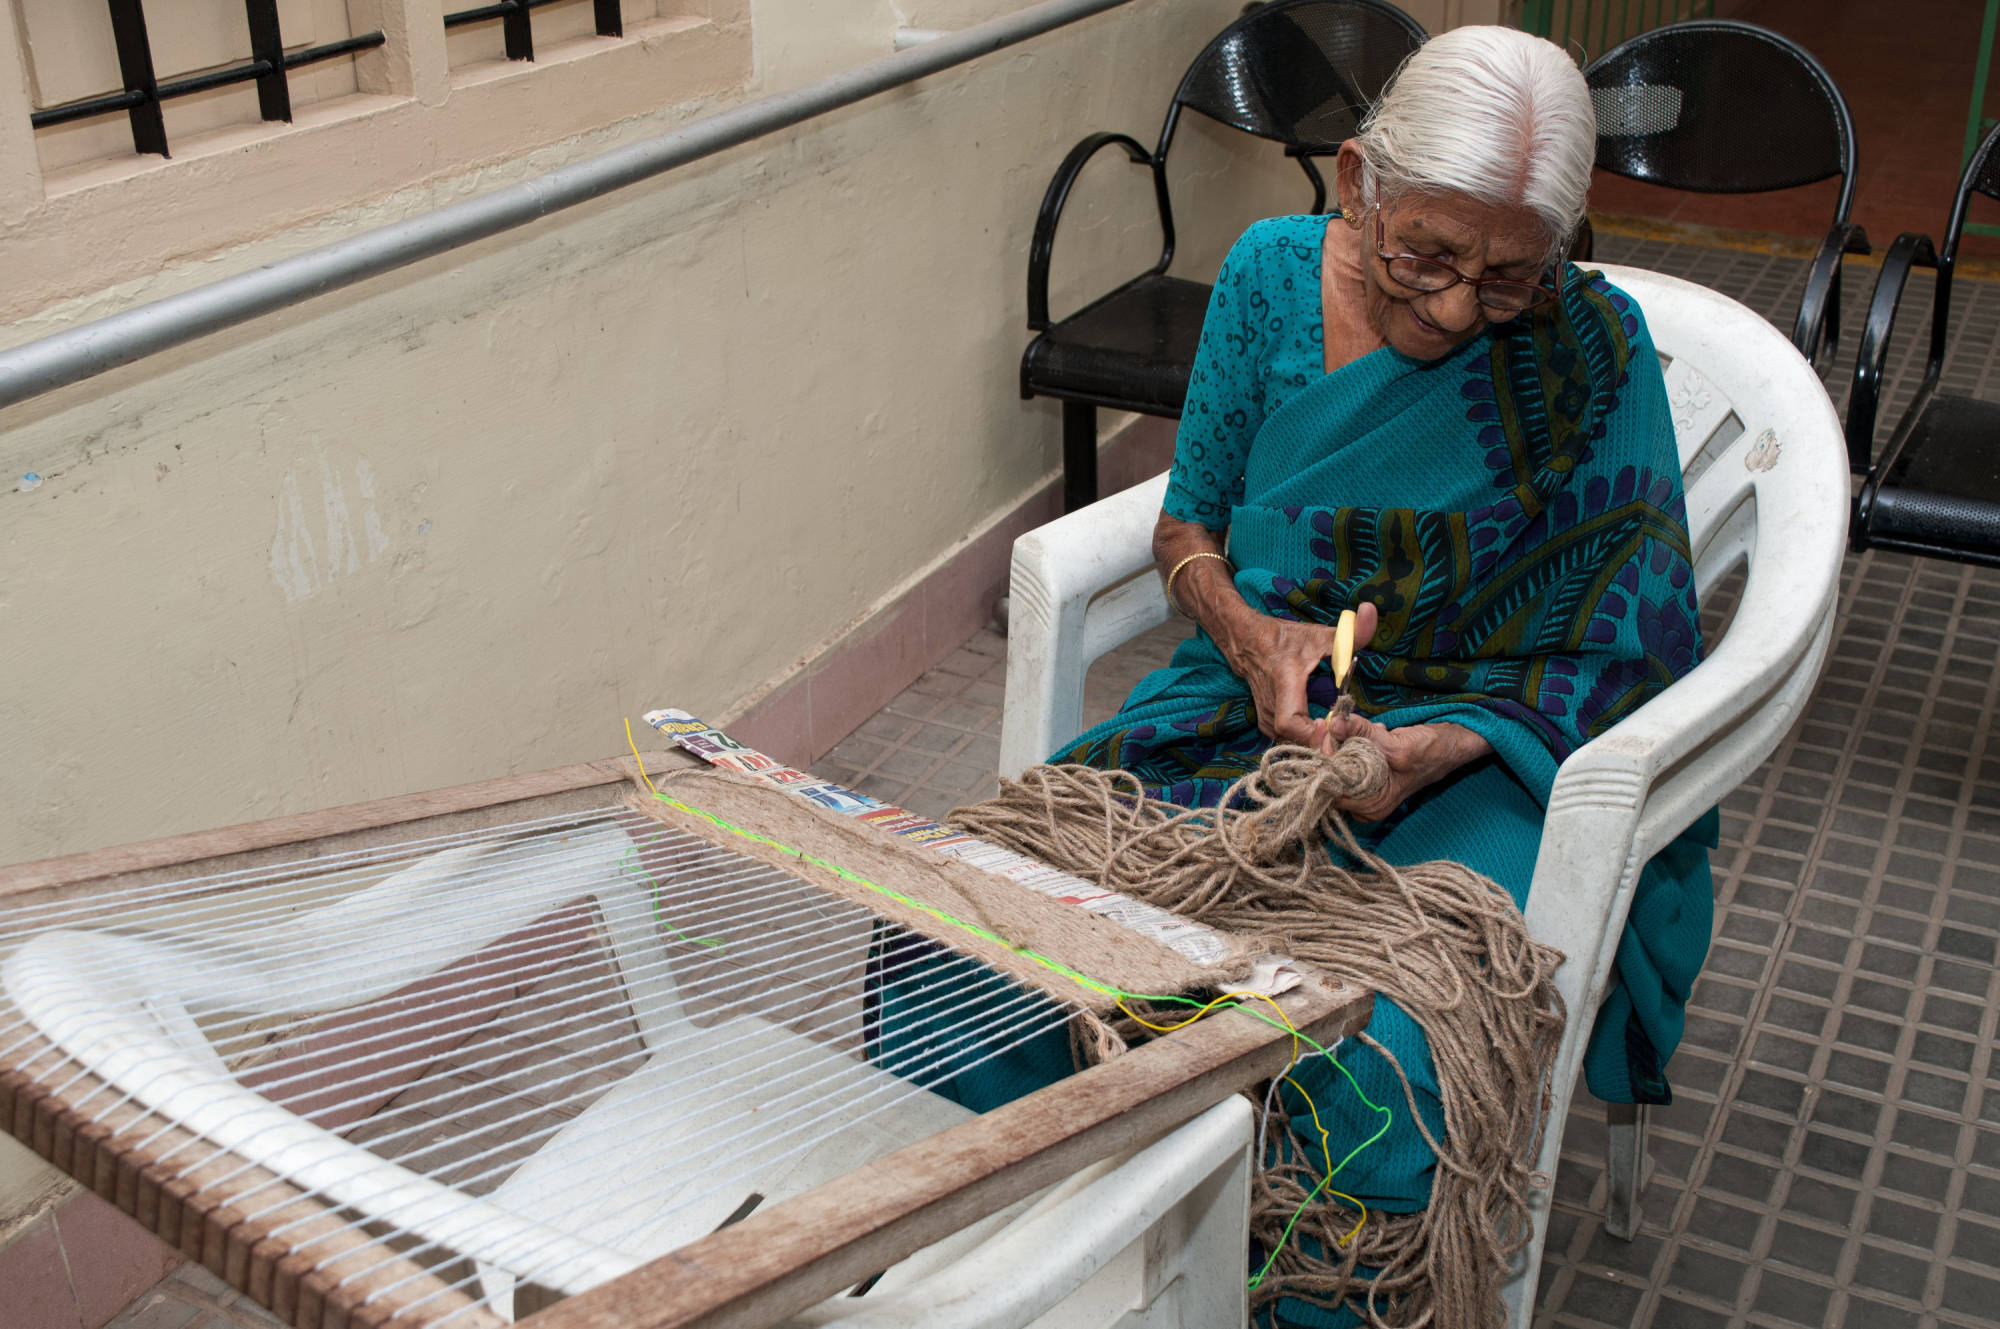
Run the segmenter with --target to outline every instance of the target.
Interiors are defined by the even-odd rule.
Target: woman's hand
[[[1321,748],[1330,753],[1351,737],[1367,737],[1382,751],[1390,768],[1390,782],[1381,795],[1368,801],[1342,800],[1339,806],[1362,821],[1375,821],[1387,816],[1409,797],[1460,768],[1493,752],[1487,740],[1465,727],[1447,722],[1432,722],[1391,729],[1355,714],[1323,722],[1327,731]]]
[[[1180,569],[1168,590],[1174,603],[1210,633],[1232,671],[1250,686],[1260,730],[1274,741],[1324,748],[1328,733],[1326,720],[1312,720],[1307,708],[1307,681],[1316,668],[1330,661],[1337,628],[1273,617],[1248,604],[1236,588],[1223,549],[1222,533],[1162,514],[1156,524],[1152,549],[1164,575]],[[1378,626],[1377,606],[1366,602],[1356,606],[1355,651],[1369,644]]]
[[[1210,630],[1232,671],[1249,685],[1260,731],[1275,742],[1321,747],[1326,732],[1325,721],[1312,719],[1307,710],[1307,682],[1314,669],[1328,661],[1334,646],[1335,628],[1280,619],[1252,611],[1247,616],[1232,616]]]
[[[1211,632],[1233,671],[1250,685],[1261,732],[1275,741],[1324,748],[1329,721],[1311,719],[1307,709],[1307,681],[1315,669],[1329,660],[1334,647],[1336,627],[1303,623],[1263,615],[1246,605],[1247,615],[1230,617]],[[1372,639],[1378,623],[1376,606],[1365,602],[1357,607],[1354,645],[1357,652]]]

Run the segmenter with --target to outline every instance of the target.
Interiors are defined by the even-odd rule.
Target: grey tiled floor
[[[1831,1329],[1990,1325],[2000,1320],[2000,1062],[1993,1058],[2000,901],[2000,574],[1877,553],[1847,561],[1834,652],[1808,712],[1777,753],[1727,800],[1716,866],[1717,936],[1695,995],[1686,1040],[1670,1069],[1677,1101],[1652,1117],[1653,1172],[1638,1239],[1620,1243],[1602,1231],[1603,1108],[1583,1100],[1570,1115],[1543,1280],[1541,1324],[1580,1327],[1827,1326]],[[992,791],[1004,677],[1004,638],[982,631],[817,763],[819,773],[933,816]],[[1758,253],[1604,237],[1598,257],[1671,272],[1730,293],[1788,329],[1805,264]],[[114,1320],[117,1329],[257,1329],[275,1322],[202,1270],[185,1267]],[[1957,303],[1946,389],[2000,400],[2000,285],[1965,283]],[[1139,676],[1164,660],[1185,629],[1169,624],[1099,661],[1086,688],[1089,719],[1109,714]],[[1892,353],[1882,435],[1915,389],[1928,296],[1927,278],[1914,287]],[[1849,273],[1842,351],[1829,377],[1840,405],[1874,271]],[[1729,608],[1727,593],[1707,607],[1711,626]]]

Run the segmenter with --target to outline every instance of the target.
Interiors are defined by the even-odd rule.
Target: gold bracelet
[[[1177,562],[1169,573],[1166,580],[1166,596],[1172,609],[1182,617],[1192,618],[1180,604],[1174,595],[1173,588],[1175,579],[1188,564],[1201,558],[1214,558],[1224,562],[1230,569],[1233,576],[1235,570],[1232,562],[1223,554],[1212,551],[1198,551],[1183,558]]]

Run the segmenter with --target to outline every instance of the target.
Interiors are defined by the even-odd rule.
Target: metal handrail
[[[1032,7],[873,61],[794,90],[762,97],[644,141],[609,151],[520,183],[106,317],[0,352],[0,409],[200,337],[503,232],[634,183],[1126,3],[1131,0],[1047,0]]]

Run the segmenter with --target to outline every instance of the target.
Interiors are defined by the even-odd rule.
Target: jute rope
[[[1279,746],[1230,790],[1221,810],[1188,809],[1146,798],[1133,775],[1079,766],[1035,766],[988,801],[952,812],[951,824],[1102,884],[1270,947],[1394,999],[1428,1038],[1442,1093],[1445,1137],[1434,1140],[1417,1113],[1406,1077],[1396,1112],[1407,1112],[1439,1157],[1430,1205],[1407,1216],[1371,1211],[1352,1241],[1341,1244],[1359,1217],[1335,1200],[1316,1201],[1299,1220],[1291,1240],[1252,1296],[1256,1306],[1291,1295],[1329,1307],[1346,1303],[1376,1327],[1461,1329],[1505,1323],[1500,1291],[1530,1231],[1529,1192],[1548,1180],[1532,1172],[1546,1113],[1547,1081],[1565,1016],[1552,977],[1562,955],[1532,940],[1520,912],[1500,885],[1454,862],[1395,868],[1360,847],[1334,804],[1343,797],[1367,797],[1386,786],[1388,765],[1375,745],[1357,738],[1331,758],[1305,747]],[[1290,1135],[1289,1163],[1261,1167],[1254,1185],[1251,1233],[1267,1253],[1324,1171],[1324,1154],[1309,1117],[1288,1118],[1279,1099],[1265,1130]],[[1349,872],[1322,850],[1329,839],[1345,847],[1364,868]],[[1323,1255],[1304,1254],[1299,1237],[1311,1237]],[[1387,1050],[1364,1034],[1361,1039],[1395,1064]],[[1335,1159],[1358,1141],[1334,1142]],[[1357,1277],[1356,1263],[1380,1272]]]

